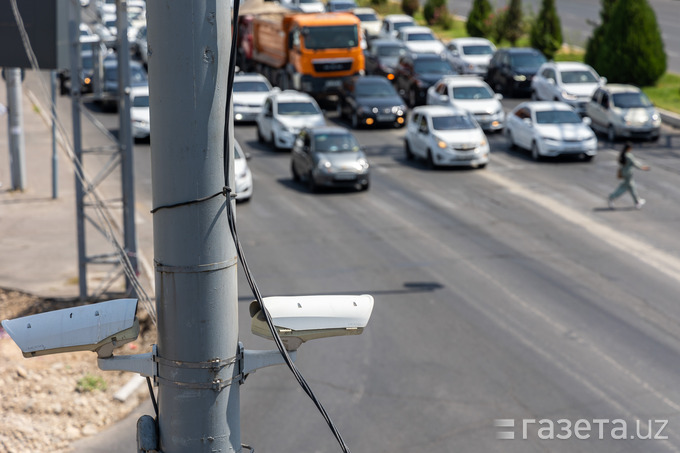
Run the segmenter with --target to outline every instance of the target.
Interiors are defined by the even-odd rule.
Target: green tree
[[[642,86],[653,85],[665,73],[667,66],[667,59],[661,34],[654,12],[647,0],[618,0],[611,11],[609,22],[605,29],[597,61],[594,68],[611,82],[620,83],[626,83]]]
[[[588,40],[584,57],[584,61],[595,68],[597,66],[599,51],[601,47],[606,26],[608,25],[612,10],[614,5],[618,0],[601,0],[600,23],[594,28],[592,36]]]
[[[419,10],[420,6],[419,0],[402,0],[401,2],[401,6],[403,13],[413,17],[415,13]]]
[[[423,8],[423,16],[429,25],[439,25],[448,30],[452,24],[451,16],[448,10],[447,1],[445,0],[427,0]]]
[[[539,50],[549,59],[553,59],[556,52],[560,49],[563,42],[561,24],[556,9],[554,0],[542,0],[541,8],[537,17],[530,31],[530,40],[531,46]]]
[[[522,0],[511,0],[511,1],[504,18],[504,27],[503,36],[509,41],[512,46],[515,46],[517,41],[524,33],[522,6]]]
[[[468,19],[466,23],[466,30],[469,35],[475,37],[487,37],[489,33],[489,17],[492,11],[492,7],[488,0],[474,0],[472,7],[468,15]]]

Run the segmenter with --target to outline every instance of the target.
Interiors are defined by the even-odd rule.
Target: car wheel
[[[265,139],[263,135],[259,126],[258,124],[257,129],[257,135],[258,143],[264,144],[265,143]]]
[[[291,162],[291,170],[292,176],[294,181],[299,182],[301,178],[293,162]]]
[[[307,176],[307,180],[309,191],[312,193],[316,193],[318,189],[318,187],[311,171],[310,171]]]
[[[412,160],[414,159],[414,155],[408,141],[406,139],[405,142],[405,151],[406,159],[408,160]]]
[[[432,152],[428,149],[427,153],[427,157],[426,159],[428,168],[433,169],[437,166],[434,160]]]
[[[409,92],[409,103],[411,107],[415,107],[417,104],[417,95],[416,90],[415,88],[411,88]]]
[[[505,134],[508,138],[511,151],[517,149],[517,145],[514,139],[513,133],[506,128],[505,130]]]
[[[359,121],[358,116],[356,112],[353,112],[351,118],[351,124],[353,129],[359,129]]]
[[[541,157],[537,143],[534,141],[532,144],[531,148],[531,152],[533,160],[535,161],[539,161]]]
[[[609,125],[607,129],[607,137],[608,141],[612,143],[615,142],[616,138],[616,133],[614,128],[613,125]]]
[[[367,180],[366,183],[361,186],[360,190],[365,191],[369,190],[370,186],[370,180]]]
[[[594,156],[589,155],[585,155],[584,154],[583,159],[585,162],[589,162],[592,161],[592,160]]]

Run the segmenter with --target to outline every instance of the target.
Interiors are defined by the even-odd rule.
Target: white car
[[[658,111],[649,99],[639,88],[632,85],[616,84],[607,84],[598,89],[586,106],[586,114],[592,121],[591,127],[596,131],[606,133],[608,140],[613,143],[617,137],[634,138],[642,138],[650,140],[655,140],[659,138],[660,128],[662,121]]]
[[[140,86],[138,87],[132,87],[130,91],[130,115],[132,123],[132,134],[135,139],[144,139],[150,137],[150,119],[149,96],[149,90],[148,86]]]
[[[234,122],[250,122],[254,121],[261,110],[267,97],[272,91],[272,87],[268,80],[262,75],[255,73],[238,73],[234,75],[233,96],[233,102]]]
[[[429,27],[421,26],[410,26],[406,27],[402,27],[398,33],[397,38],[401,40],[410,51],[416,53],[433,53],[438,55],[445,52],[445,46],[434,34]]]
[[[519,147],[530,151],[534,160],[539,160],[542,156],[579,155],[589,162],[597,153],[598,141],[590,126],[590,119],[580,117],[572,107],[563,102],[543,101],[528,101],[520,104],[507,115],[504,132],[510,142],[511,147]]]
[[[360,19],[361,23],[361,27],[365,32],[368,39],[378,36],[380,32],[382,23],[378,16],[376,12],[373,8],[362,7],[360,8],[355,8],[352,12]]]
[[[252,174],[248,165],[247,160],[250,156],[243,151],[238,141],[234,141],[234,166],[236,202],[248,201],[252,197],[253,191],[253,183]]]
[[[470,113],[462,109],[449,106],[417,106],[411,112],[405,138],[405,148],[406,158],[410,160],[416,157],[424,158],[430,168],[441,166],[467,166],[479,168],[484,168],[489,161],[490,148],[486,136]]]
[[[404,27],[417,25],[412,17],[405,14],[389,14],[383,17],[381,29],[379,33],[380,37],[385,38],[396,38],[399,30]]]
[[[305,13],[316,13],[325,12],[326,8],[325,4],[319,0],[290,0],[281,2],[281,5],[290,8],[299,10]]]
[[[531,82],[532,100],[562,101],[569,104],[582,116],[585,112],[585,107],[598,87],[606,83],[606,78],[601,78],[593,68],[583,63],[577,62],[555,62],[551,61],[541,65]]]
[[[263,143],[271,143],[275,149],[292,149],[296,137],[302,128],[322,125],[326,124],[325,118],[316,101],[308,94],[292,90],[271,93],[266,99],[263,107],[256,117],[258,142]]]
[[[447,43],[448,59],[459,74],[474,74],[482,77],[486,75],[489,63],[497,47],[488,39],[475,37],[466,37],[453,39]]]
[[[472,113],[476,120],[485,131],[497,131],[503,128],[505,114],[501,103],[502,95],[494,93],[492,89],[481,79],[475,76],[447,76],[428,88],[426,101],[427,105],[450,105],[464,109]]]

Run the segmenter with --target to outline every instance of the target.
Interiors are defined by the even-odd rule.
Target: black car
[[[373,126],[381,123],[401,127],[405,126],[406,112],[406,106],[390,82],[384,76],[355,76],[345,80],[339,92],[339,97],[337,107],[339,118],[350,118],[353,129],[366,126]]]
[[[401,40],[391,39],[379,38],[369,41],[368,48],[365,53],[365,68],[366,74],[373,75],[380,75],[385,77],[391,81],[395,79],[395,69],[399,61],[399,57],[407,54],[408,50]]]
[[[531,48],[501,48],[495,52],[489,64],[485,78],[486,83],[493,88],[495,92],[512,97],[528,97],[531,93],[531,81],[541,65],[547,61],[544,55],[538,50]]]
[[[321,187],[337,187],[354,188],[358,190],[368,190],[370,183],[370,174],[368,161],[357,139],[351,132],[344,128],[336,126],[319,126],[310,128],[303,128],[296,138],[291,154],[291,170],[294,181],[305,181],[308,185],[311,192],[315,192]]]
[[[410,107],[425,104],[427,93],[429,87],[445,76],[458,74],[445,56],[436,54],[426,53],[414,53],[400,57],[396,70],[395,78],[394,82],[398,92],[408,103]]]

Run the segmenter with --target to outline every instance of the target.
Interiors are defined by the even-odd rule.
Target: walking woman
[[[618,187],[608,197],[608,205],[610,209],[614,209],[613,201],[626,192],[630,192],[637,209],[640,209],[645,203],[645,199],[639,198],[633,178],[633,168],[637,168],[644,171],[650,170],[650,166],[641,164],[633,155],[631,142],[627,142],[622,149],[618,160],[620,165],[619,172],[619,176],[622,180]]]

